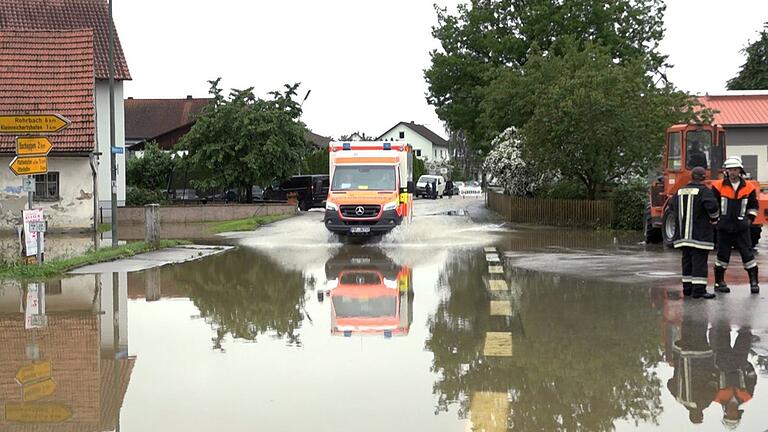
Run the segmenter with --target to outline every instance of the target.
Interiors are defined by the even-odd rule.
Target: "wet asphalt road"
[[[734,292],[712,301],[679,300],[678,253],[641,243],[638,235],[535,227],[514,227],[483,209],[481,199],[455,199],[417,200],[415,223],[368,245],[342,245],[323,229],[319,210],[251,232],[226,235],[224,241],[238,249],[196,262],[138,272],[83,275],[46,282],[44,301],[48,322],[46,327],[25,328],[25,313],[34,299],[29,286],[4,281],[0,287],[0,429],[6,431],[127,431],[251,431],[470,431],[631,431],[727,430],[762,431],[768,429],[768,324],[765,293],[750,296],[745,274],[736,267],[727,274]],[[768,252],[761,248],[758,260],[766,269]]]

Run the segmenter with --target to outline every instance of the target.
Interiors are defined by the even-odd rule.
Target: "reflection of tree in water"
[[[216,336],[213,340],[215,349],[221,349],[221,343],[228,333],[237,338],[254,341],[259,334],[271,332],[278,338],[286,338],[290,344],[300,345],[299,335],[295,332],[301,325],[303,318],[305,280],[301,272],[288,271],[266,257],[252,250],[242,249],[234,252],[217,255],[191,265],[177,266],[175,278],[200,311],[201,316],[209,322],[216,331]]]
[[[480,390],[509,394],[509,427],[518,430],[610,431],[616,419],[656,422],[661,410],[661,381],[651,370],[662,357],[656,333],[657,317],[651,309],[642,307],[647,301],[647,291],[624,287],[587,285],[553,275],[515,270],[510,282],[523,292],[519,304],[513,305],[513,319],[489,316],[490,295],[483,287],[482,277],[488,267],[482,254],[474,254],[469,257],[451,259],[440,283],[448,291],[429,322],[431,336],[425,346],[434,353],[433,369],[440,377],[433,387],[438,399],[437,411],[446,411],[451,403],[459,403],[461,417],[468,416],[471,394]],[[487,331],[511,331],[513,335],[513,357],[483,357],[483,341]]]

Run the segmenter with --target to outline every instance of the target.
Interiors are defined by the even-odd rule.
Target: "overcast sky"
[[[113,0],[115,20],[133,79],[125,85],[125,95],[137,98],[160,98],[207,97],[208,80],[221,77],[224,89],[255,87],[256,95],[263,96],[286,83],[301,82],[300,98],[310,89],[312,93],[304,104],[303,120],[315,133],[336,137],[358,130],[371,135],[381,134],[400,121],[413,121],[426,125],[445,137],[443,126],[424,97],[427,88],[422,71],[429,66],[429,51],[439,46],[430,33],[436,21],[433,3],[454,9],[459,0],[219,0],[214,2],[194,0]],[[679,87],[690,92],[722,93],[728,79],[734,76],[745,58],[738,52],[750,40],[755,40],[763,22],[768,21],[768,0],[669,0],[665,19],[667,31],[661,48],[674,66],[667,76]]]

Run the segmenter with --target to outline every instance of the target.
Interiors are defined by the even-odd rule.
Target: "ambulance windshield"
[[[396,171],[394,166],[347,166],[339,165],[334,172],[331,190],[336,191],[365,190],[392,191],[396,190]]]

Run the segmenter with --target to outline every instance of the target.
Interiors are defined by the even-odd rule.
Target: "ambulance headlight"
[[[338,210],[338,206],[335,203],[331,202],[326,202],[326,207],[325,205],[326,210],[336,211]]]
[[[398,201],[394,201],[392,202],[386,203],[383,208],[384,211],[393,210],[394,210],[398,207],[399,203]]]

